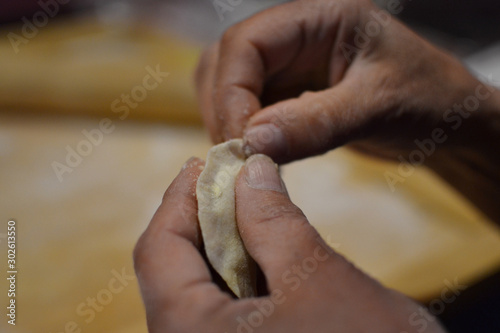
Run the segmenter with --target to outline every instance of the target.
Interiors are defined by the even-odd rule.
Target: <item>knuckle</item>
[[[221,45],[224,47],[230,44],[240,36],[242,29],[242,23],[238,23],[229,27],[224,33],[221,40]]]
[[[287,204],[271,202],[259,208],[260,212],[259,217],[260,215],[259,223],[291,223],[299,225],[308,224],[307,220],[301,209],[294,205],[295,204],[287,203]]]
[[[262,25],[264,21],[258,13],[257,15],[235,24],[226,29],[220,41],[221,50],[227,47],[232,45],[236,41],[246,40],[250,40],[254,38],[259,34],[256,31],[256,27]]]

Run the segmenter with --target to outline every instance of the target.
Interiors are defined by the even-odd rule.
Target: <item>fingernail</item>
[[[244,151],[249,155],[258,153],[267,155],[276,158],[286,156],[288,153],[288,145],[285,137],[281,129],[275,125],[271,124],[263,124],[249,129],[244,136]]]
[[[245,166],[245,178],[249,186],[255,189],[264,190],[271,190],[286,194],[286,189],[279,175],[277,167],[269,157],[260,154],[255,155],[247,159]]]

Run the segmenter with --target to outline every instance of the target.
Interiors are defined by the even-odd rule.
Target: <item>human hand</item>
[[[484,118],[488,124],[487,112],[468,112],[463,106],[469,96],[478,96],[482,109],[486,109],[493,89],[480,83],[455,59],[419,37],[386,12],[379,9],[369,0],[311,0],[292,2],[266,10],[230,28],[219,41],[202,57],[197,72],[197,87],[201,113],[215,143],[243,135],[249,152],[266,154],[279,162],[285,162],[322,153],[344,144],[354,142],[357,149],[382,157],[394,159],[401,154],[405,156],[416,148],[415,139],[433,138],[437,127],[449,129],[448,133],[439,135],[439,140],[447,136],[446,145],[456,144],[461,146],[476,134],[452,135],[457,126],[481,133],[483,127],[478,127],[476,121],[467,121],[467,126],[461,126],[464,118]],[[451,109],[457,104],[462,105],[462,110]]]
[[[197,159],[189,161],[166,192],[161,205],[136,246],[134,253],[135,268],[145,305],[149,332],[235,332],[239,333],[266,332],[384,332],[406,333],[415,332],[443,332],[437,321],[420,306],[399,293],[387,289],[359,270],[329,247],[320,237],[299,209],[291,201],[272,161],[260,154],[248,159],[237,180],[236,191],[236,202],[238,226],[246,248],[261,268],[266,278],[269,295],[260,297],[235,300],[213,283],[209,268],[200,254],[202,240],[197,220],[196,183],[203,162]]]

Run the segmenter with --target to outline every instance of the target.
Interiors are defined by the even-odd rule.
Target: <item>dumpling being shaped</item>
[[[246,158],[242,148],[244,142],[240,139],[234,139],[215,146],[210,149],[208,153],[205,166],[198,179],[196,189],[198,204],[198,217],[207,257],[212,266],[224,280],[238,298],[251,297],[256,296],[256,272],[255,263],[246,250],[237,228],[235,202],[235,180],[241,168],[245,163]]]

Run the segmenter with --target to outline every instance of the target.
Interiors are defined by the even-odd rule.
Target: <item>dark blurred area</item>
[[[462,50],[466,53],[486,46],[498,40],[500,35],[500,2],[493,0],[479,0],[475,1],[461,0],[400,0],[404,10],[397,16],[416,30],[432,40],[439,43],[439,39],[445,39],[444,44],[454,49],[453,42],[462,43],[466,46],[456,46],[457,50]],[[156,7],[166,9],[166,11],[176,11],[174,7],[185,7],[196,13],[185,15],[182,19],[199,27],[193,19],[195,17],[206,25],[210,23],[216,26],[228,26],[220,23],[214,15],[212,0],[192,0],[188,1],[170,0],[147,0],[143,1],[125,0],[121,1],[111,0],[16,0],[18,1],[0,1],[0,24],[19,22],[23,16],[29,18],[44,6],[52,6],[57,5],[59,13],[68,13],[92,10],[93,8],[112,3],[122,3],[132,6],[136,10],[142,10],[148,7]],[[251,8],[242,15],[238,15],[235,20],[239,20],[258,10],[286,0],[265,1],[261,0],[245,0],[242,4]],[[374,0],[378,5],[382,7],[395,0]],[[203,29],[198,29],[199,36],[205,37]],[[189,31],[188,23],[183,27]],[[216,29],[219,35],[222,29]]]
[[[485,46],[499,39],[500,37],[500,3],[495,0],[479,0],[475,1],[461,0],[415,0],[406,2],[405,7],[401,14],[401,19],[411,24],[415,23],[433,28],[442,32],[461,39],[469,39],[474,41],[479,46]]]
[[[28,0],[19,0],[15,1],[4,1],[0,2],[0,24],[10,23],[14,23],[21,20],[24,16],[30,18],[35,13],[41,9],[41,6],[38,1],[42,2],[48,6],[51,2],[57,3],[58,7],[60,7],[60,13],[67,12],[72,8],[74,8],[74,3],[79,1],[71,1],[62,0],[60,4],[57,0],[52,1]],[[66,1],[69,2],[65,5]]]
[[[446,305],[445,309],[439,316],[440,320],[450,333],[468,333],[472,332],[491,333],[500,333],[500,270],[472,286],[459,295],[455,301]]]

